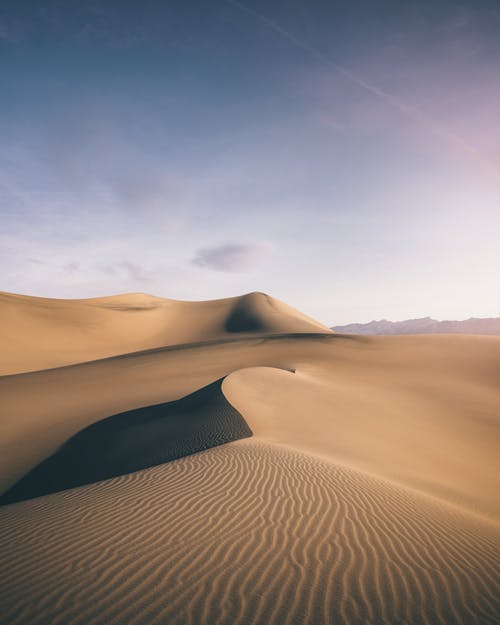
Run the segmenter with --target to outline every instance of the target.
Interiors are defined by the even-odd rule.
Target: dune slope
[[[279,301],[263,293],[251,293],[238,297],[210,301],[190,302],[160,298],[140,293],[81,300],[52,299],[0,293],[0,375],[5,375],[50,368],[163,346],[263,333],[318,332],[332,333],[328,328]]]
[[[259,438],[295,447],[451,501],[472,511],[498,518],[500,511],[497,443],[500,426],[500,338],[455,336],[351,338],[333,334],[295,334],[196,344],[132,354],[68,367],[0,378],[2,409],[0,445],[0,489],[5,491],[82,429],[111,415],[178,399],[230,374],[224,385],[224,393]]]
[[[114,475],[121,476],[0,507],[0,610],[5,625],[207,625],[386,625],[485,625],[499,622],[500,473],[496,446],[500,430],[500,337],[450,336],[361,337],[334,334],[268,296],[257,293],[238,298],[201,303],[174,302],[140,295],[71,302],[45,300],[34,305],[8,296],[13,332],[2,366],[13,374],[0,376],[0,493],[12,489],[3,502]]]
[[[477,525],[449,508],[387,483],[286,448],[253,442],[249,439],[95,485],[51,495],[0,509],[2,566],[0,596],[6,625],[78,625],[106,625],[113,623],[164,625],[206,624],[229,625],[373,625],[411,623],[426,625],[493,625],[500,614],[498,578],[498,545],[486,526]]]
[[[251,436],[252,432],[240,414],[226,399],[221,391],[221,379],[179,400],[146,407],[105,418],[84,429],[66,442],[54,455],[50,456],[32,470],[0,498],[0,505],[14,502],[106,479],[170,461],[224,443]]]

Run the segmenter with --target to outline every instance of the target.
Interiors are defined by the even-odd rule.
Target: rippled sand
[[[153,468],[96,484],[1,508],[3,569],[0,585],[5,622],[11,625],[85,624],[106,625],[110,623],[157,624],[215,623],[219,625],[354,624],[388,623],[451,624],[495,623],[500,609],[498,581],[499,551],[492,528],[466,517],[453,508],[388,483],[281,446],[241,441]]]
[[[272,298],[256,292],[239,298],[191,303],[135,295],[74,302],[4,295],[0,300],[0,365],[6,374],[0,377],[0,493],[21,493],[17,500],[67,488],[44,496],[0,506],[0,609],[2,625],[348,625],[492,624],[499,622],[500,468],[497,461],[500,420],[500,337],[454,336],[360,337],[336,334]]]

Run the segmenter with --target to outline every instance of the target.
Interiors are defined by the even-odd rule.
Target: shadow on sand
[[[219,445],[251,436],[252,432],[243,417],[225,398],[221,389],[221,379],[179,400],[137,409],[105,418],[84,429],[71,438],[54,454],[35,467],[0,498],[0,505],[11,503],[103,480],[154,466]]]

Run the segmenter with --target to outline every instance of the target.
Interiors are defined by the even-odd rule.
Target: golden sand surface
[[[133,428],[126,430],[127,453],[135,453],[134,439],[145,433],[140,417],[159,404],[181,400],[220,380],[223,400],[244,419],[254,436],[113,478],[0,507],[0,605],[6,624],[166,624],[275,625],[496,623],[500,617],[499,595],[500,481],[498,450],[500,415],[500,337],[459,335],[371,337],[339,335],[265,294],[255,293],[211,302],[179,302],[137,294],[87,300],[53,300],[3,294],[0,300],[0,417],[0,491],[5,492],[87,430],[100,433],[99,424],[134,410]],[[176,430],[161,429],[165,449],[194,434],[186,411],[186,429],[177,415]],[[90,445],[77,462],[97,463],[97,451]],[[99,454],[113,452],[118,440],[113,430]],[[201,436],[210,448],[211,422],[209,414]],[[232,423],[223,421],[230,441]]]

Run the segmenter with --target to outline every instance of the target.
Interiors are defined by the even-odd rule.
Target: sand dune
[[[294,447],[388,479],[498,519],[500,514],[500,484],[498,454],[500,421],[500,337],[429,337],[374,338],[370,343],[337,341],[317,348],[315,357],[294,361],[295,375],[272,368],[252,368],[236,371],[226,378],[223,388],[229,400],[243,415],[256,435],[273,442],[284,443]]]
[[[425,625],[494,624],[500,611],[497,562],[500,553],[488,526],[475,524],[452,509],[386,483],[299,452],[273,445],[241,441],[125,477],[1,508],[3,571],[0,581],[0,599],[7,625],[137,624],[300,625],[415,623]]]
[[[124,411],[175,400],[232,373],[223,390],[257,436],[296,447],[446,499],[480,513],[496,516],[500,513],[500,472],[491,469],[497,466],[497,441],[500,418],[500,337],[435,336],[423,337],[345,337],[341,335],[303,335],[246,339],[157,350],[51,370],[0,378],[0,393],[3,405],[2,434],[0,441],[0,488],[6,490],[77,432],[99,420]],[[238,371],[261,366],[274,369]],[[294,375],[274,368],[296,370]]]
[[[500,421],[500,337],[460,336],[361,337],[335,334],[264,294],[251,294],[239,298],[191,303],[135,295],[69,302],[5,296],[3,305],[2,370],[14,374],[0,376],[0,492],[10,491],[3,503],[121,474],[112,479],[0,507],[0,603],[6,625],[174,624],[265,625],[496,623],[500,618],[498,577],[500,490],[497,444]]]
[[[170,461],[208,448],[251,436],[252,432],[240,414],[226,399],[221,390],[221,379],[179,400],[142,408],[105,418],[84,429],[70,439],[54,454],[43,461],[0,498],[0,505],[14,502],[106,479]]]
[[[0,390],[3,417],[0,424],[0,492],[4,491],[60,447],[65,442],[84,428],[99,420],[121,412],[179,399],[245,365],[264,365],[291,368],[288,363],[304,353],[315,354],[317,343],[345,340],[331,333],[314,335],[285,335],[266,338],[238,339],[222,342],[163,349],[138,353],[77,365],[44,371],[0,377]]]
[[[331,332],[328,328],[279,301],[262,293],[250,293],[241,297],[199,302],[188,302],[160,298],[140,293],[90,299],[68,300],[31,297],[0,292],[0,375],[4,375],[50,368],[136,351],[169,345],[202,341],[252,334],[302,332]]]

